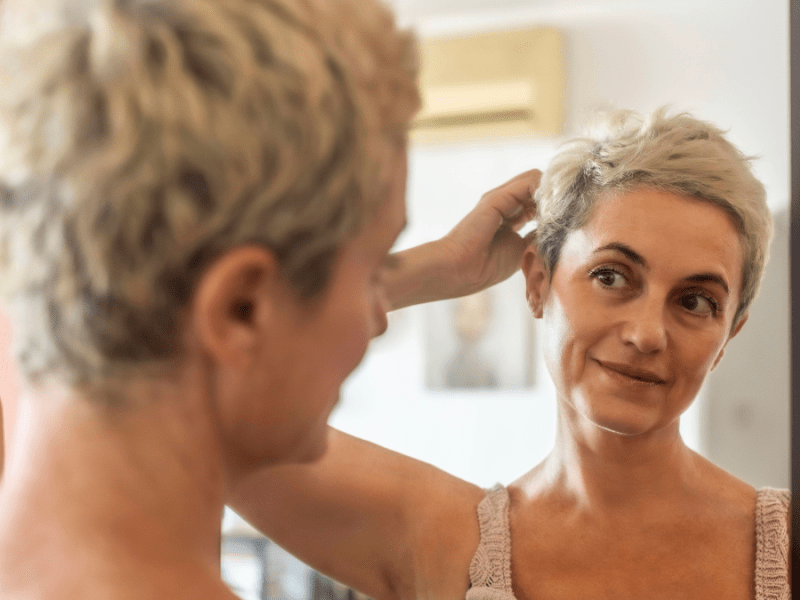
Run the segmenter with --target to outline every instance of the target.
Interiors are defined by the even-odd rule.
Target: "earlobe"
[[[276,283],[280,276],[276,259],[268,249],[258,246],[243,246],[229,251],[213,263],[200,277],[190,309],[190,320],[196,340],[204,354],[221,363],[246,363],[254,357],[260,343],[269,338],[264,329],[268,328],[275,313],[272,295]]]
[[[542,318],[543,314],[543,307],[549,281],[549,277],[545,268],[540,259],[535,245],[531,244],[526,250],[523,256],[522,263],[522,271],[526,280],[526,297],[530,310],[535,318]]]

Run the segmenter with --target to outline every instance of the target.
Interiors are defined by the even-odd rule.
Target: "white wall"
[[[730,139],[746,153],[761,156],[755,169],[767,187],[771,209],[779,211],[789,205],[788,1],[784,0],[733,0],[582,2],[524,2],[528,6],[450,14],[429,14],[415,21],[421,35],[445,35],[544,24],[562,29],[567,45],[566,135],[594,106],[612,106],[648,111],[667,103],[730,129]],[[432,463],[480,485],[512,481],[546,455],[553,439],[555,410],[552,385],[540,363],[535,388],[502,393],[431,392],[424,387],[424,306],[396,314],[385,340],[377,340],[367,360],[344,386],[343,402],[331,422],[345,430]],[[786,253],[777,252],[781,262],[770,266],[768,289],[763,290],[757,328],[751,325],[746,343],[731,347],[723,368],[708,384],[708,400],[686,417],[686,438],[713,458],[752,483],[788,487],[788,273]],[[443,235],[486,191],[524,170],[546,165],[560,139],[531,139],[467,145],[413,148],[410,155],[409,206],[411,226],[400,242],[405,247]],[[732,390],[744,389],[748,390],[729,400]]]

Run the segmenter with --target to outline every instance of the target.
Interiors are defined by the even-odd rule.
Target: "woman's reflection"
[[[536,194],[538,229],[522,261],[530,310],[541,323],[545,361],[555,384],[558,411],[556,442],[548,458],[513,483],[487,492],[430,466],[331,429],[328,453],[314,466],[278,468],[247,477],[234,488],[233,507],[293,553],[376,598],[464,598],[480,600],[607,598],[788,598],[788,491],[751,487],[688,448],[681,438],[678,421],[745,322],[762,278],[772,227],[763,186],[752,174],[749,159],[729,143],[718,128],[690,116],[659,111],[645,118],[629,112],[610,113],[590,134],[564,147],[549,167]]]

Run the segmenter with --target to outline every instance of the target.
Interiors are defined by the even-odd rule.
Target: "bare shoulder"
[[[751,485],[718,466],[699,454],[693,452],[694,466],[699,475],[698,480],[702,482],[702,487],[696,496],[699,500],[704,501],[714,506],[717,510],[726,509],[754,517],[757,498],[757,490]]]
[[[192,558],[184,547],[174,546],[175,552],[165,554],[164,549],[152,547],[138,552],[125,547],[119,540],[99,542],[88,534],[84,537],[75,534],[65,541],[56,532],[58,523],[50,522],[41,527],[34,525],[24,531],[7,525],[0,514],[0,597],[4,600],[86,600],[112,598],[116,600],[176,600],[182,598],[197,600],[238,600],[221,579],[215,565]]]
[[[412,538],[407,546],[413,549],[414,555],[411,560],[414,593],[416,599],[463,600],[469,585],[469,566],[479,542],[478,505],[487,493],[483,489],[429,465],[416,469],[410,483],[412,501],[409,508],[414,514],[409,515],[409,534]],[[400,593],[401,597],[411,597],[406,593]]]

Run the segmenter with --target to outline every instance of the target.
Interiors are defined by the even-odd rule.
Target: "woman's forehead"
[[[585,225],[568,236],[562,251],[562,259],[568,255],[588,257],[616,245],[631,248],[649,265],[684,266],[688,269],[723,269],[729,277],[739,279],[743,263],[743,243],[738,229],[731,216],[722,208],[711,203],[663,191],[648,189],[639,189],[606,196],[598,200],[591,217]]]

